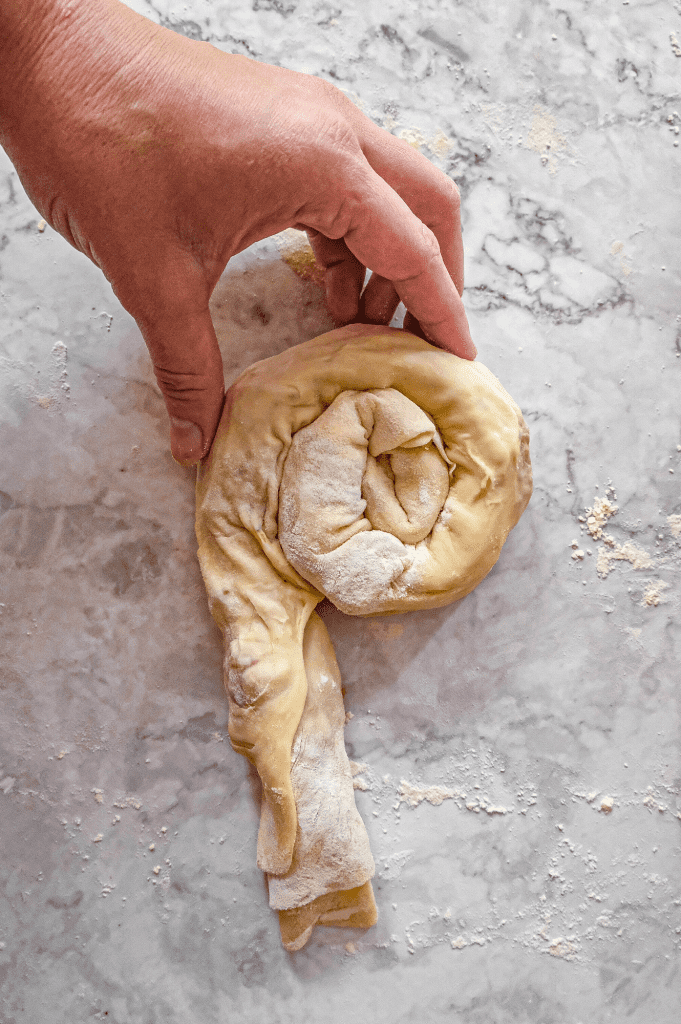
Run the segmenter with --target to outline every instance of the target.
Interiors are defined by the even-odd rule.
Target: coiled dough
[[[506,537],[526,507],[532,489],[528,431],[518,407],[484,365],[465,361],[400,330],[355,325],[331,332],[252,366],[231,387],[211,454],[198,475],[196,527],[200,562],[211,609],[225,636],[225,681],[230,703],[230,737],[234,748],[254,762],[264,786],[257,863],[269,876],[270,904],[279,910],[284,944],[292,950],[305,943],[315,923],[369,925],[376,919],[370,880],[374,869],[364,827],[354,805],[350,768],[342,741],[344,714],[338,669],[327,632],[313,609],[324,596],[348,614],[371,615],[438,607],[465,596],[493,568]]]

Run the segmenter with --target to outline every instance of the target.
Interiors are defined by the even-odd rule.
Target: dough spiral
[[[354,805],[351,774],[343,744],[344,713],[338,669],[327,632],[313,609],[324,596],[348,614],[367,615],[438,607],[465,596],[493,568],[506,537],[526,507],[532,490],[528,432],[519,409],[488,370],[479,363],[464,361],[398,329],[355,325],[332,332],[252,366],[232,385],[211,454],[198,476],[196,525],[200,562],[212,613],[226,637],[225,680],[230,702],[230,736],[233,747],[254,762],[264,787],[258,844],[258,865],[269,874],[270,904],[279,910],[284,944],[292,950],[305,943],[315,923],[369,926],[376,918],[370,884],[373,864],[364,827]]]

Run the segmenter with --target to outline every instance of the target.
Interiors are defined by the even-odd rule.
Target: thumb
[[[209,309],[192,310],[178,309],[176,301],[171,315],[167,309],[152,319],[147,317],[139,325],[152,358],[155,376],[163,394],[170,421],[171,450],[174,459],[185,466],[199,462],[208,452],[220,418],[224,397],[224,384],[222,360]]]

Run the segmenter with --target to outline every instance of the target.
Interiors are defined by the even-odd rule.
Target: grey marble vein
[[[480,355],[519,403],[530,426],[536,487],[532,501],[491,575],[465,601],[447,609],[365,622],[321,606],[335,645],[346,691],[348,753],[361,767],[357,797],[377,863],[378,926],[365,933],[320,928],[300,954],[285,954],[254,857],[259,810],[257,778],[228,745],[220,638],[209,616],[195,555],[192,473],[175,465],[167,451],[165,413],[138,331],[97,270],[40,222],[6,157],[0,161],[0,1015],[1,1024],[228,1024],[338,1023],[523,1024],[676,1021],[681,997],[681,763],[679,752],[681,541],[681,311],[680,290],[681,5],[662,2],[407,0],[245,0],[239,4],[134,0],[134,7],[160,23],[224,49],[329,78],[379,123],[418,147],[461,188],[469,318]],[[330,327],[317,286],[294,277],[270,241],[232,261],[212,300],[229,382],[251,362]]]

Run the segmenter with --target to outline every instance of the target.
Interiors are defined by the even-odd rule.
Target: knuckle
[[[429,266],[436,261],[441,260],[441,250],[435,233],[426,225],[422,223],[421,237],[422,235],[422,259],[425,264]]]
[[[340,104],[344,98],[344,95],[334,84],[323,78],[317,76],[318,89],[329,99]]]
[[[156,364],[153,369],[159,386],[165,397],[169,400],[184,402],[191,401],[205,392],[208,382],[203,374],[170,369]]]
[[[343,117],[352,117],[357,111],[356,107],[344,92],[332,83],[325,79],[320,78],[319,81],[322,93],[326,99]]]
[[[324,232],[326,236],[334,240],[345,238],[361,221],[366,214],[366,205],[363,193],[350,189],[338,197],[330,213],[327,223],[328,230]]]
[[[357,155],[361,150],[353,127],[346,119],[340,116],[331,116],[326,121],[317,131],[315,138],[318,149],[326,159],[335,163],[340,158],[345,160],[349,154]]]
[[[460,204],[460,191],[455,181],[447,175],[444,175],[444,182],[449,193],[452,201],[458,205]]]
[[[437,224],[447,229],[453,229],[457,223],[460,215],[460,196],[458,188],[452,180],[443,175],[434,196],[434,211]]]
[[[448,177],[445,177],[445,181],[447,186],[447,190],[449,195],[449,201],[452,208],[458,212],[461,206],[461,201],[460,190],[454,181]]]

